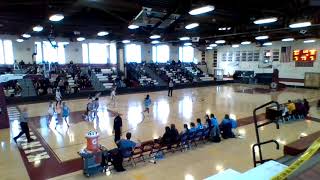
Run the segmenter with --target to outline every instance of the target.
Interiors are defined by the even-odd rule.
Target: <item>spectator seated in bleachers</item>
[[[180,64],[168,62],[169,63],[163,64],[158,64],[160,63],[155,64],[155,63],[148,64],[148,67],[154,71],[154,72],[160,76],[160,78],[167,82],[169,82],[169,80],[171,80],[175,83],[173,84],[180,84],[192,82],[192,78],[187,72],[187,71],[182,68]]]
[[[36,80],[34,80],[34,85],[35,89],[38,94],[39,95],[43,95],[52,94],[55,89],[59,87],[63,95],[77,93],[81,90],[91,89],[92,87],[89,77],[85,74],[81,73],[77,66],[73,65],[72,67],[68,67],[68,69],[67,70],[59,69],[61,70],[56,69],[50,72],[54,73],[58,73],[58,75],[56,75],[52,74],[51,79],[47,78],[40,79]]]
[[[4,84],[4,88],[5,96],[9,97],[20,96],[21,96],[22,88],[20,84],[15,80],[10,80],[12,81],[9,81],[5,83]]]
[[[147,73],[146,69],[145,69],[147,65],[145,63],[141,64],[135,63],[130,63],[126,65],[128,66],[129,71],[126,71],[130,73],[129,77],[134,80],[138,82],[140,86],[154,86],[159,85],[159,81],[158,83],[157,80],[151,78],[151,76]]]

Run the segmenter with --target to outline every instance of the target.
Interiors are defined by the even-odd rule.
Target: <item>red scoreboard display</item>
[[[316,60],[317,52],[317,50],[313,49],[309,50],[294,50],[293,53],[293,60],[297,62],[312,62]]]

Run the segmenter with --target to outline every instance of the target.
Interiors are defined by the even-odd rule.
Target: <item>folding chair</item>
[[[190,133],[189,131],[188,138],[188,139],[190,147],[191,147],[192,144],[196,145],[194,146],[197,147],[196,138],[195,140],[196,136],[196,132],[192,132]]]
[[[120,149],[120,151],[123,157],[124,162],[125,161],[127,160],[127,162],[132,162],[130,163],[134,166],[136,165],[134,161],[133,160],[133,152],[132,148],[127,148],[123,149]]]

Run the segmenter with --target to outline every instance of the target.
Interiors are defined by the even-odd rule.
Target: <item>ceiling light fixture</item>
[[[281,40],[284,42],[294,41],[294,38],[285,38]]]
[[[32,36],[29,34],[25,34],[27,33],[20,35],[24,38],[30,38]]]
[[[269,36],[265,35],[261,36],[258,36],[254,38],[257,40],[264,40],[269,38]]]
[[[244,41],[240,43],[242,44],[240,45],[248,45],[252,43],[249,41]]]
[[[232,48],[238,48],[239,46],[239,44],[234,44],[233,43]]]
[[[211,46],[205,48],[208,50],[214,49],[212,48],[214,47],[209,47]]]
[[[190,15],[197,15],[209,12],[214,10],[215,8],[215,7],[211,5],[206,5],[208,6],[204,6],[199,8],[193,9],[190,11],[189,12]]]
[[[217,44],[223,44],[227,41],[223,40],[218,40],[214,42]]]
[[[161,37],[160,35],[152,35],[148,38],[153,39],[157,39]]]
[[[191,46],[193,44],[189,42],[186,43],[184,43],[184,46]]]
[[[140,27],[138,25],[134,25],[132,24],[127,27],[130,29],[136,29]]]
[[[99,36],[105,36],[109,34],[109,32],[105,31],[101,31],[96,34]]]
[[[265,46],[269,46],[272,45],[272,42],[267,42],[262,44]]]
[[[317,40],[311,39],[307,40],[302,41],[305,43],[313,43]]]
[[[270,17],[268,18],[264,18],[255,20],[254,23],[255,24],[259,25],[262,24],[272,23],[277,21],[279,19],[276,17]]]
[[[51,21],[56,22],[63,20],[61,19],[64,19],[64,16],[61,14],[55,14],[49,17],[50,22]]]
[[[232,30],[231,29],[231,27],[221,27],[217,29],[220,31]]]
[[[217,47],[219,45],[215,44],[210,44],[209,47]]]
[[[78,41],[80,42],[85,40],[85,38],[83,37],[78,37],[77,40]]]
[[[311,26],[311,22],[297,22],[299,23],[294,23],[289,25],[290,28],[301,28]]]
[[[125,44],[130,43],[130,40],[124,40],[121,42]]]
[[[23,39],[17,39],[16,41],[20,43],[24,41]]]
[[[192,23],[187,25],[186,24],[185,29],[192,29],[199,26],[199,23]]]
[[[150,43],[155,44],[157,44],[161,42],[157,40],[156,40],[155,40]]]
[[[180,37],[179,39],[182,41],[189,40],[190,40],[190,37]]]
[[[39,32],[43,30],[43,27],[39,25],[38,25],[34,27],[33,26],[33,31],[38,32]]]

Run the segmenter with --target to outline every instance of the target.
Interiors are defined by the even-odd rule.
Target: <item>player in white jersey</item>
[[[111,89],[111,91],[110,96],[111,100],[113,103],[113,105],[115,105],[116,99],[116,86],[113,86]],[[111,103],[112,102],[109,103],[110,105]]]
[[[49,102],[48,111],[48,125],[49,127],[52,118],[55,112],[55,108],[54,105],[52,101]]]

